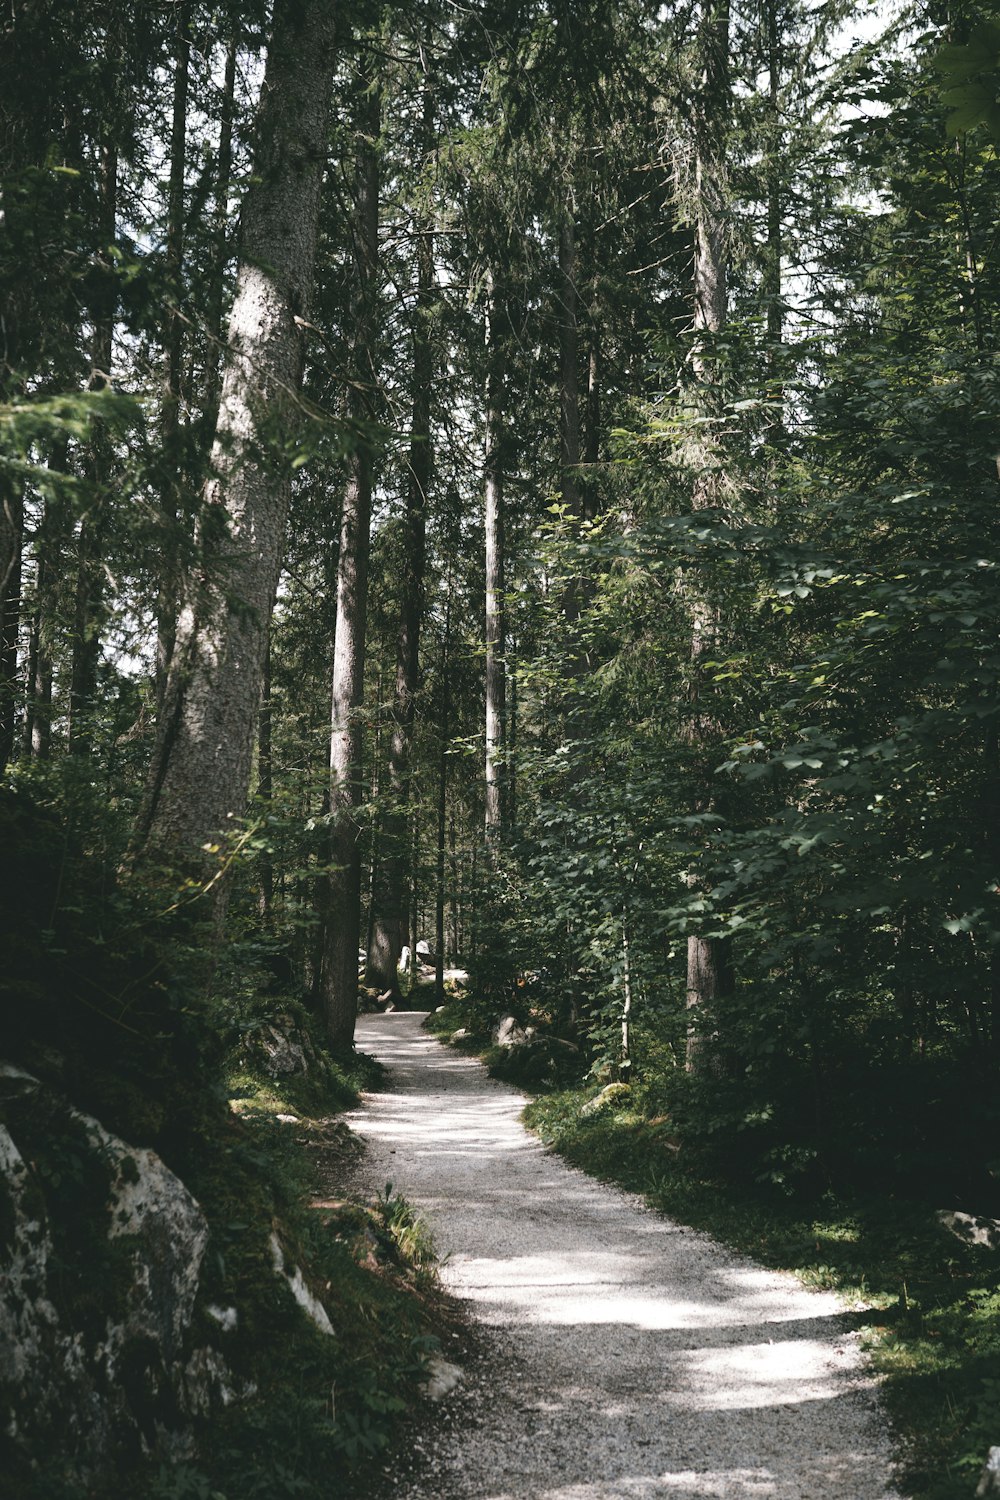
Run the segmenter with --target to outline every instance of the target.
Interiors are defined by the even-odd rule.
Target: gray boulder
[[[990,1447],[975,1493],[976,1497],[985,1497],[991,1495],[1000,1494],[1000,1446]]]
[[[994,1219],[971,1215],[960,1211],[949,1211],[941,1210],[937,1216],[939,1224],[957,1238],[968,1244],[981,1246],[991,1250],[1000,1250],[1000,1222]]]
[[[621,1082],[614,1082],[607,1085],[595,1096],[582,1105],[579,1111],[580,1118],[593,1117],[607,1109],[623,1103],[629,1098],[631,1091],[628,1084]]]
[[[499,1021],[495,1033],[495,1045],[504,1048],[512,1048],[524,1045],[528,1039],[525,1031],[515,1017],[511,1015],[506,1015]]]
[[[221,1354],[194,1336],[194,1312],[209,1231],[201,1208],[184,1185],[151,1150],[131,1147],[19,1068],[0,1063],[0,1424],[24,1456],[66,1454],[69,1472],[82,1487],[126,1461],[147,1454],[174,1461],[193,1450],[191,1419],[232,1400],[234,1381]]]
[[[461,1367],[449,1362],[439,1355],[435,1355],[429,1360],[422,1384],[425,1397],[432,1401],[439,1401],[451,1393],[461,1381],[464,1373]]]
[[[307,1032],[291,1013],[278,1014],[248,1035],[246,1045],[249,1061],[258,1065],[272,1078],[304,1077],[314,1075],[321,1065],[314,1045]]]

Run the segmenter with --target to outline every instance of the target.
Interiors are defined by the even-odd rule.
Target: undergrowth
[[[342,1184],[349,1179],[353,1139],[335,1114],[379,1082],[380,1068],[370,1058],[330,1056],[320,1027],[288,979],[280,943],[246,923],[243,935],[215,954],[207,914],[167,912],[161,887],[123,878],[121,835],[95,797],[77,797],[71,819],[37,789],[0,788],[0,839],[12,878],[9,899],[0,905],[1,994],[4,1060],[41,1081],[27,1102],[0,1101],[29,1164],[31,1196],[54,1239],[47,1291],[58,1298],[61,1326],[93,1345],[120,1311],[133,1272],[127,1243],[108,1234],[109,1169],[86,1143],[72,1104],[132,1147],[150,1147],[195,1197],[209,1225],[191,1332],[180,1357],[200,1359],[216,1376],[194,1380],[201,1412],[190,1421],[174,1364],[157,1389],[159,1434],[174,1433],[188,1455],[150,1468],[131,1429],[111,1433],[103,1471],[83,1485],[72,1427],[53,1431],[41,1451],[7,1431],[0,1489],[13,1500],[100,1500],[128,1493],[140,1500],[316,1500],[357,1493],[404,1411],[413,1403],[445,1315],[427,1232],[389,1184],[373,1203],[352,1202]],[[0,1182],[0,1250],[9,1250],[15,1225],[14,1200]],[[306,1291],[325,1311],[332,1332],[317,1326],[300,1304]],[[295,1065],[285,1078],[274,1078],[276,1056]],[[142,1410],[143,1436],[153,1446],[158,1434]]]
[[[585,1077],[587,1062],[582,1060],[571,1087],[538,1089],[523,1073],[514,1080],[536,1094],[524,1112],[525,1123],[568,1161],[593,1176],[644,1195],[657,1211],[710,1234],[763,1264],[797,1273],[806,1283],[844,1294],[882,1384],[882,1401],[893,1428],[902,1487],[917,1500],[969,1500],[988,1448],[1000,1439],[1000,1255],[959,1242],[938,1225],[934,1205],[909,1196],[832,1189],[781,1191],[773,1184],[742,1185],[687,1145],[675,1122],[663,1109],[663,1077],[654,1094],[645,1090],[641,1077],[628,1086]],[[471,1033],[457,1044],[497,1064],[487,1025],[475,1009],[454,1001],[427,1022],[441,1036],[463,1027]]]
[[[301,1078],[277,1081],[243,1067],[231,1074],[231,1120],[224,1142],[189,1167],[187,1179],[211,1222],[212,1238],[204,1275],[207,1301],[240,1309],[240,1321],[227,1352],[251,1390],[217,1420],[197,1462],[163,1467],[150,1480],[143,1500],[322,1499],[357,1492],[374,1458],[389,1446],[396,1421],[413,1403],[430,1354],[438,1347],[443,1315],[433,1247],[426,1229],[390,1184],[369,1204],[340,1195],[355,1146],[346,1128],[329,1113],[372,1082],[378,1066],[364,1057],[349,1066],[324,1057],[325,1083]],[[333,1335],[317,1329],[296,1305],[284,1279],[274,1273],[273,1235],[278,1239],[287,1267],[297,1266],[329,1316]]]

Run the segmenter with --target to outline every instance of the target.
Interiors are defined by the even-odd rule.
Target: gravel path
[[[865,1375],[856,1335],[848,1331],[836,1297],[804,1289],[794,1278],[755,1267],[707,1238],[650,1212],[636,1197],[593,1181],[550,1154],[518,1122],[524,1096],[488,1078],[480,1063],[446,1049],[421,1029],[422,1014],[391,1013],[361,1019],[356,1041],[390,1068],[390,1091],[368,1096],[347,1121],[369,1143],[362,1172],[371,1189],[391,1181],[426,1217],[445,1262],[443,1282],[487,1329],[489,1360],[453,1398],[461,1417],[447,1430],[418,1437],[419,1463],[401,1461],[385,1493],[414,1500],[698,1500],[892,1500],[888,1454],[871,1384]]]

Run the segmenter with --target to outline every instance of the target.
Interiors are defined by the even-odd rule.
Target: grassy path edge
[[[887,1196],[857,1195],[831,1189],[815,1200],[780,1197],[700,1175],[673,1139],[669,1120],[646,1117],[627,1090],[593,1108],[602,1086],[586,1082],[556,1091],[538,1090],[523,1112],[524,1123],[565,1160],[594,1177],[641,1194],[655,1210],[712,1236],[767,1266],[795,1273],[807,1284],[840,1292],[861,1329],[893,1436],[899,1487],[914,1500],[965,1500],[972,1495],[989,1446],[1000,1441],[1000,1254],[962,1243],[941,1228],[930,1206]],[[454,1003],[426,1023],[442,1039],[469,1022]],[[487,1037],[472,1034],[456,1044],[496,1070],[501,1061]],[[532,1093],[532,1082],[518,1079],[519,1086]]]

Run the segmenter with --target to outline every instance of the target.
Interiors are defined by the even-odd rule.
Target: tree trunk
[[[331,875],[324,964],[324,1006],[331,1045],[338,1051],[352,1046],[357,1012],[362,872],[359,811],[365,797],[362,779],[364,682],[372,480],[372,456],[369,436],[362,432],[358,437],[342,511],[339,553],[330,740]],[[380,128],[380,95],[374,88],[366,88],[362,97],[357,152],[358,226],[356,246],[358,284],[351,414],[360,425],[371,421],[375,384],[375,300],[377,292],[379,189],[377,145]]]
[[[166,338],[167,371],[161,418],[161,445],[163,472],[161,495],[164,547],[157,603],[157,637],[155,687],[157,703],[162,702],[174,642],[177,595],[177,556],[176,531],[182,485],[181,418],[181,393],[184,324],[178,312],[181,303],[184,248],[184,205],[190,41],[189,36],[190,0],[184,0],[177,10],[176,54],[173,92],[166,256],[169,305]]]
[[[35,620],[31,667],[28,680],[29,710],[25,722],[26,752],[34,759],[47,760],[51,752],[54,653],[57,638],[63,553],[68,540],[71,520],[66,500],[57,480],[47,493],[36,539],[36,589]],[[50,473],[63,475],[68,471],[69,439],[63,434],[55,442],[47,464]]]
[[[230,253],[229,234],[229,198],[232,181],[233,133],[235,110],[235,87],[238,39],[234,21],[234,32],[227,42],[225,71],[221,107],[214,190],[214,236],[216,248],[213,284],[207,319],[207,328],[210,345],[206,398],[206,411],[211,430],[215,428],[221,387],[225,331],[223,319],[225,272]]]
[[[561,498],[569,518],[579,524],[592,518],[593,506],[590,484],[582,478],[582,443],[580,401],[580,342],[576,213],[574,193],[571,187],[566,192],[562,206],[559,230],[559,314]],[[564,617],[571,627],[577,622],[593,596],[593,580],[584,575],[570,577],[563,591],[561,603]],[[567,669],[573,677],[581,677],[592,665],[590,652],[574,640]],[[590,398],[588,357],[588,408]]]
[[[451,903],[451,953],[456,962],[462,951],[461,918],[462,914],[459,865],[457,850],[457,835],[455,809],[452,804],[449,817],[448,847]]]
[[[69,746],[74,753],[86,757],[91,751],[92,727],[105,608],[105,548],[109,519],[111,457],[107,432],[100,420],[94,422],[85,467],[90,502],[80,522],[77,543],[77,565],[70,679]],[[112,284],[105,284],[94,308],[94,333],[88,389],[101,390],[110,386],[117,296]],[[116,237],[118,160],[117,144],[111,142],[101,149],[101,249],[104,254]]]
[[[444,1004],[444,980],[446,937],[445,923],[448,755],[450,740],[450,666],[451,646],[452,578],[449,572],[442,652],[440,713],[438,729],[440,743],[437,794],[437,828],[435,882],[435,1006]]]
[[[518,814],[518,708],[517,637],[512,636],[508,653],[508,672],[510,689],[507,734],[508,763],[507,772],[507,827],[512,831],[517,830]]]
[[[22,578],[22,553],[24,510],[24,492],[22,483],[16,478],[7,478],[0,487],[0,772],[5,767],[13,753],[15,739],[17,683],[17,653],[21,606]]]
[[[696,385],[695,399],[701,412],[713,413],[721,402],[713,339],[723,329],[727,316],[727,259],[724,174],[724,147],[729,95],[729,0],[709,0],[701,18],[700,35],[703,74],[695,127],[696,218],[693,279],[694,335],[692,371]],[[717,998],[731,987],[728,954],[716,939],[692,935],[687,942],[687,1005],[693,1021],[688,1033],[686,1065],[692,1072],[701,1065],[705,1039],[694,1016],[711,1011]],[[691,628],[691,712],[690,739],[695,753],[701,752],[714,731],[699,705],[701,666],[714,647],[718,622],[712,603],[695,588],[690,595]],[[705,451],[700,456],[692,497],[694,510],[716,506],[720,496],[719,455]],[[704,810],[712,798],[697,797],[697,810]]]
[[[488,349],[484,488],[485,500],[486,635],[485,692],[485,819],[487,839],[493,841],[504,836],[505,806],[503,760],[505,732],[505,635],[502,440],[502,393],[500,323],[500,304],[496,288],[491,278],[487,341]]]
[[[983,774],[981,804],[983,852],[989,886],[996,894],[1000,872],[1000,731],[995,718],[988,721],[984,737]],[[988,1061],[994,1074],[1000,1071],[1000,944],[994,943],[989,952],[988,994],[986,998],[989,1018],[989,1038]],[[997,925],[995,912],[992,925]]]
[[[631,1032],[633,1017],[633,991],[629,929],[629,914],[626,906],[622,913],[622,968],[623,994],[621,1032],[621,1046],[618,1070],[620,1079],[630,1078],[632,1065]]]
[[[698,381],[711,382],[714,365],[710,338],[722,330],[728,313],[727,280],[728,265],[725,202],[725,130],[729,109],[729,0],[707,0],[701,19],[702,84],[696,109],[695,132],[695,170],[696,216],[693,273],[694,331],[693,370]]]
[[[600,368],[601,364],[600,331],[597,323],[596,314],[592,317],[588,357],[586,409],[587,413],[585,459],[589,469],[599,463],[601,436],[601,401]],[[589,486],[593,489],[593,476],[588,475]]]
[[[270,632],[265,643],[258,731],[257,797],[264,808],[270,809],[273,791],[272,719],[271,702],[271,657]],[[274,869],[272,855],[265,848],[260,855],[259,911],[262,925],[266,930],[272,925],[274,892]]]
[[[764,289],[766,301],[769,364],[774,367],[783,331],[782,282],[782,229],[781,128],[779,100],[782,64],[777,0],[767,0],[766,17],[768,65],[768,112],[770,131],[768,147],[767,192],[767,238]]]
[[[182,605],[139,834],[139,848],[205,872],[210,866],[202,850],[225,834],[245,812],[268,626],[282,560],[289,485],[288,455],[297,429],[304,350],[298,321],[306,316],[312,283],[322,177],[326,153],[333,52],[333,18],[328,0],[277,0],[261,98],[254,177],[242,207],[240,268],[229,329],[219,413],[200,525],[201,562]]]
[[[579,346],[576,235],[572,194],[568,194],[561,216],[559,238],[559,278],[560,298],[559,321],[560,371],[560,446],[562,477],[562,499],[572,516],[582,516],[579,476],[581,449],[579,399]]]
[[[427,502],[433,463],[431,444],[431,389],[435,365],[430,320],[436,297],[433,224],[427,216],[417,226],[417,294],[413,336],[413,398],[409,474],[404,532],[404,565],[392,735],[389,756],[391,806],[382,823],[381,878],[375,887],[375,910],[367,962],[368,982],[384,991],[399,992],[397,967],[407,925],[406,873],[409,848],[407,812],[415,701],[419,678],[419,639],[423,612]],[[425,75],[421,136],[424,151],[432,149],[434,122],[433,96],[429,76]]]
[[[768,161],[766,177],[767,215],[763,291],[766,308],[767,341],[768,399],[775,404],[769,435],[769,445],[780,452],[786,446],[787,434],[784,418],[784,377],[782,347],[784,315],[782,265],[783,245],[783,223],[782,216],[784,183],[782,169],[784,157],[780,97],[783,53],[778,0],[766,0],[766,15],[768,74],[768,109],[769,139],[767,145]]]

